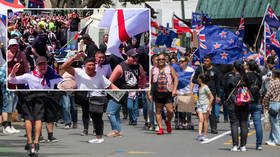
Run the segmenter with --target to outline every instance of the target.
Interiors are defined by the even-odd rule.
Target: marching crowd
[[[66,72],[60,77],[49,52],[48,45],[55,49],[61,47],[63,39],[69,40],[66,35],[59,37],[54,33],[58,33],[57,29],[64,27],[69,30],[68,34],[73,37],[80,29],[78,15],[73,11],[68,24],[65,19],[57,17],[52,18],[48,17],[42,18],[25,15],[20,18],[10,19],[9,24],[10,28],[6,63],[1,66],[0,75],[1,89],[1,121],[4,134],[14,134],[20,132],[11,125],[11,114],[17,110],[24,118],[27,141],[25,148],[28,152],[32,148],[39,152],[39,143],[44,141],[53,142],[59,141],[54,136],[54,125],[61,119],[65,125],[64,129],[77,128],[77,105],[81,106],[83,127],[82,136],[88,135],[90,118],[92,119],[94,133],[96,137],[87,142],[92,143],[103,143],[104,128],[103,113],[106,113],[111,125],[111,131],[106,136],[114,137],[123,136],[120,112],[123,111],[123,117],[129,119],[129,125],[137,125],[138,109],[142,107],[146,128],[155,131],[157,135],[165,135],[163,120],[166,124],[166,133],[172,133],[173,115],[176,129],[182,128],[194,130],[193,113],[198,115],[198,133],[196,140],[207,141],[208,125],[209,120],[211,134],[218,134],[219,109],[222,105],[225,114],[224,121],[230,124],[233,146],[231,151],[246,151],[246,146],[250,114],[252,118],[256,132],[256,150],[262,150],[263,138],[262,115],[268,113],[271,127],[269,139],[265,143],[273,146],[280,145],[280,128],[279,124],[280,116],[280,71],[274,68],[278,63],[278,58],[273,54],[267,57],[264,66],[260,67],[255,60],[242,60],[236,61],[231,65],[212,65],[210,56],[204,56],[203,61],[192,61],[192,53],[185,53],[178,57],[176,53],[165,52],[155,53],[152,57],[152,66],[147,65],[147,57],[149,53],[148,41],[143,45],[139,46],[138,38],[132,38],[130,43],[123,43],[120,47],[120,51],[125,60],[121,60],[112,54],[106,55],[106,45],[108,41],[108,34],[104,34],[102,42],[98,47],[87,33],[81,36],[87,47],[83,52],[78,52],[60,66]],[[7,78],[9,83],[7,85],[9,89],[130,89],[130,91],[103,91],[99,90],[72,92],[68,91],[20,91],[14,92],[6,90],[6,67],[8,67]],[[145,88],[147,78],[150,74],[151,91],[132,91]],[[46,141],[41,132],[43,122],[45,122],[48,136]],[[82,68],[73,66],[75,61],[82,62]],[[75,42],[71,48],[77,49]],[[240,143],[238,138],[239,132],[240,127]]]
[[[77,107],[76,103],[82,105],[84,130],[81,135],[88,135],[89,117],[93,118],[93,124],[95,127],[96,139],[90,140],[89,143],[101,143],[105,140],[102,138],[103,132],[103,122],[102,118],[105,104],[107,107],[108,116],[112,124],[112,129],[111,136],[120,136],[121,132],[120,121],[118,113],[122,101],[126,101],[124,97],[127,93],[116,97],[114,93],[106,93],[102,91],[80,92],[68,92],[58,91],[54,92],[38,91],[31,91],[34,90],[62,89],[60,90],[75,89],[91,90],[98,89],[142,89],[146,88],[148,78],[149,64],[149,53],[148,42],[146,39],[143,45],[140,45],[140,38],[136,36],[120,45],[119,50],[124,59],[119,58],[113,54],[107,52],[108,34],[103,34],[103,40],[98,47],[86,32],[80,33],[79,42],[83,42],[86,46],[86,48],[75,53],[75,55],[70,57],[59,67],[55,59],[56,55],[53,50],[62,50],[63,39],[70,41],[74,40],[80,27],[80,20],[76,12],[69,14],[69,19],[65,20],[63,16],[52,17],[50,16],[21,14],[18,16],[14,16],[9,20],[7,52],[1,50],[1,59],[8,61],[2,63],[0,72],[1,82],[1,122],[4,134],[12,134],[20,132],[11,125],[11,114],[17,110],[25,121],[25,125],[27,141],[25,148],[29,152],[33,147],[38,153],[40,141],[54,142],[58,141],[54,136],[53,132],[55,123],[61,117],[65,124],[65,129],[72,127],[77,128]],[[42,126],[42,121],[46,122],[46,126],[48,134],[47,140],[44,139],[41,132]],[[77,50],[77,42],[69,43],[66,49]],[[132,92],[128,94],[131,99],[135,104],[136,92]],[[10,89],[23,89],[28,91],[8,91],[6,87]],[[64,72],[59,73],[59,69]]]

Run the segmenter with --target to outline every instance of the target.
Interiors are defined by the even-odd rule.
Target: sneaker
[[[98,139],[94,139],[87,141],[90,143],[95,144],[99,144],[104,142],[104,139],[102,138]]]
[[[210,140],[204,135],[203,134],[200,140],[201,142],[204,141]]]
[[[40,148],[39,143],[36,143],[34,144],[35,152],[38,152]]]
[[[204,135],[199,135],[195,138],[197,141],[201,141],[201,140],[203,136]]]
[[[241,153],[242,152],[246,152],[246,148],[247,147],[243,146],[241,147],[240,148]]]
[[[46,143],[46,138],[45,140],[43,136],[40,136],[39,139],[39,143]]]
[[[262,146],[258,146],[257,145],[256,150],[262,150],[263,149]]]
[[[164,134],[164,130],[161,128],[156,132],[158,136],[159,135],[163,135]]]
[[[270,141],[267,141],[264,143],[270,146],[276,146],[276,143],[269,140]]]
[[[15,129],[13,126],[10,126],[10,129],[15,133],[20,133],[20,130]]]
[[[68,124],[64,126],[64,130],[65,129],[67,130],[71,128],[71,124]]]
[[[3,128],[3,134],[14,134],[15,133],[11,128],[10,126],[5,127],[7,128]]]
[[[32,147],[32,144],[27,144],[29,143],[26,144],[24,149],[27,151],[30,151]]]
[[[166,128],[168,133],[170,133],[168,134],[172,133],[172,130],[171,123],[167,121],[165,121],[166,127],[168,128]]]
[[[88,135],[88,130],[83,130],[83,133],[82,131],[81,136],[85,136]]]
[[[59,141],[59,140],[52,136],[53,137],[48,138],[47,142],[50,143],[54,143]]]
[[[235,152],[239,151],[238,147],[237,146],[233,146],[230,151]]]

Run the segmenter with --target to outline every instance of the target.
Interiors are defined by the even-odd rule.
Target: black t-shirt
[[[211,69],[206,69],[203,65],[203,70],[201,66],[199,66],[196,70],[192,80],[193,83],[198,84],[197,80],[199,75],[204,72],[204,73],[210,77],[210,80],[207,82],[206,83],[209,88],[211,91],[214,97],[217,95],[219,98],[220,94],[220,81],[219,76],[220,78],[220,74],[217,68],[213,66]]]
[[[23,35],[23,37],[24,41],[30,43],[30,44],[36,39],[37,33],[34,31],[33,33],[27,32]]]
[[[115,83],[120,89],[138,89],[138,85],[140,73],[140,68],[139,64],[134,65],[130,65],[124,62],[123,62],[119,64],[122,68],[123,72],[122,77],[118,79]]]
[[[39,33],[34,41],[33,40],[32,46],[40,56],[46,56],[44,57],[48,58],[47,51],[47,47],[46,47],[48,39],[48,38],[47,34],[43,33],[40,34]]]
[[[78,28],[80,21],[79,17],[75,17],[77,18],[71,20],[70,25],[70,30],[71,32],[78,31],[79,28]]]

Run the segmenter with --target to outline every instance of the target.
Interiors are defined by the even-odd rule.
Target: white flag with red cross
[[[131,9],[125,8],[127,9],[116,9],[113,18],[107,17],[102,17],[112,19],[110,26],[109,36],[107,50],[118,57],[123,58],[120,52],[119,51],[119,47],[121,43],[136,35],[144,32],[149,31],[150,23],[150,16],[149,9],[144,8],[144,9]],[[112,11],[110,9],[110,15],[112,15]],[[106,11],[105,14],[106,16]]]

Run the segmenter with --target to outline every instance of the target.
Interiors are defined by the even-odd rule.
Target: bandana
[[[44,76],[45,75],[40,74],[40,72],[36,69],[32,71],[32,74],[37,77],[39,78],[43,78],[42,82],[41,80],[41,85],[44,86],[46,85],[46,80]]]

